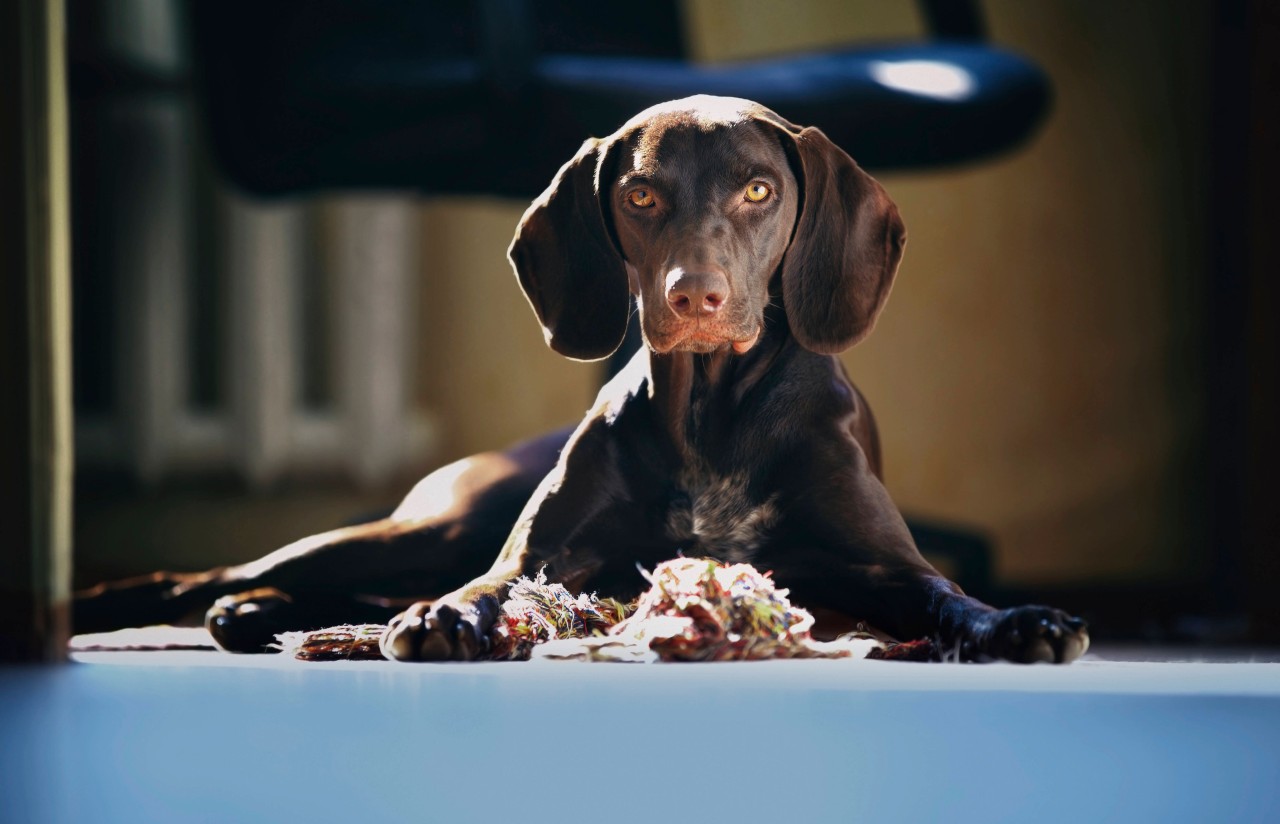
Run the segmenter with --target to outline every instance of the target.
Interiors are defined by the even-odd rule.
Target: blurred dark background
[[[1050,113],[1022,145],[991,157],[922,169],[877,171],[907,221],[911,242],[891,301],[873,337],[844,358],[879,416],[891,495],[915,519],[957,527],[985,542],[990,570],[951,569],[975,593],[997,600],[1046,600],[1091,618],[1097,637],[1155,641],[1278,642],[1273,508],[1264,496],[1276,451],[1275,338],[1266,312],[1274,303],[1276,184],[1277,11],[1268,2],[997,2],[978,5],[986,40],[1039,66],[1052,88]],[[438,464],[578,419],[600,383],[600,366],[567,362],[548,350],[503,257],[531,184],[462,119],[466,94],[441,97],[432,123],[341,123],[341,96],[368,79],[346,75],[316,99],[275,101],[316,115],[264,133],[209,128],[220,101],[208,87],[210,10],[174,0],[79,0],[68,4],[71,116],[74,389],[76,422],[75,575],[77,586],[160,568],[184,570],[248,560],[291,540],[391,507],[415,477]],[[540,47],[684,58],[700,65],[933,37],[947,4],[830,0],[689,0],[652,4],[647,22],[613,34],[589,21],[537,29]],[[398,76],[410,85],[415,48],[446,64],[493,43],[477,35],[513,4],[378,4],[407,13],[397,36],[364,36],[360,3],[312,5],[313,53],[282,41],[274,55],[306,68],[323,49],[366,48],[407,60]],[[385,163],[376,174],[315,176],[377,126],[396,139],[367,148],[374,158],[428,143],[444,152],[486,149],[489,163],[459,162],[434,191]],[[513,85],[509,152],[536,154],[542,117]],[[222,51],[253,89],[266,25],[245,19],[242,65],[234,47]],[[277,154],[228,181],[225,160],[244,142],[260,139]],[[566,2],[541,5],[571,22],[594,7]],[[511,38],[496,63],[517,65],[523,38]],[[350,139],[325,144],[318,121]],[[291,6],[267,3],[267,18]]]

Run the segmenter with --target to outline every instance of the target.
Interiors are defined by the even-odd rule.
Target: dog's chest
[[[666,519],[667,534],[685,554],[705,554],[730,563],[749,562],[779,519],[776,493],[758,501],[750,495],[745,475],[715,473],[693,469],[681,472],[677,478]]]

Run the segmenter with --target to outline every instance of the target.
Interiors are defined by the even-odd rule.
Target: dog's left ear
[[[525,294],[544,329],[545,339],[552,350],[576,360],[598,360],[615,352],[625,336],[629,310],[629,291],[625,266],[606,226],[599,188],[607,178],[613,141],[592,138],[585,142],[574,157],[562,167],[549,187],[526,209],[507,254]]]
[[[803,201],[790,246],[782,262],[783,299],[792,332],[800,344],[817,353],[832,354],[847,350],[869,334],[887,299],[905,248],[906,230],[895,206],[883,188],[817,128],[784,127],[777,121],[772,121],[784,131],[783,143],[793,158],[802,187]]]

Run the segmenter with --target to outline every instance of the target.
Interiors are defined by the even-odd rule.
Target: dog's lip
[[[757,325],[754,331],[744,337],[738,337],[744,333],[737,330],[730,332],[701,329],[691,329],[684,333],[671,336],[660,344],[653,345],[654,351],[660,354],[691,349],[695,351],[707,351],[729,345],[737,354],[744,354],[756,345],[761,335],[761,326]]]
[[[750,350],[757,342],[760,336],[760,327],[757,327],[749,338],[742,340],[736,340],[732,341],[732,348],[739,355],[744,354]]]

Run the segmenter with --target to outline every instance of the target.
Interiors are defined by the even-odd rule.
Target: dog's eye
[[[652,193],[646,189],[637,189],[630,192],[627,197],[631,204],[640,208],[648,208],[654,205],[654,199]]]
[[[768,198],[771,193],[771,189],[767,184],[760,182],[756,182],[749,185],[745,191],[745,197],[748,201],[755,202],[760,202]]]

